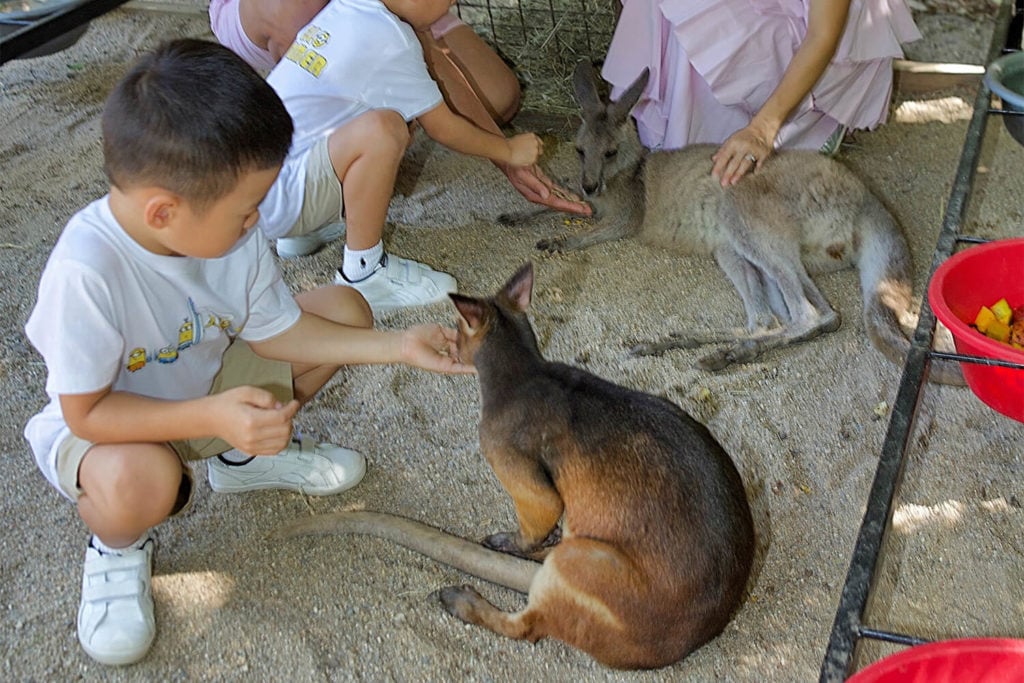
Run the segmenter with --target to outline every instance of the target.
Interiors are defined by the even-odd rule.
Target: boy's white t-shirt
[[[222,355],[233,338],[260,342],[294,326],[301,312],[277,269],[266,238],[257,230],[251,230],[225,255],[215,259],[163,256],[147,251],[125,233],[110,211],[107,196],[86,206],[70,220],[51,253],[41,277],[37,301],[26,326],[26,335],[45,360],[48,375],[45,388],[51,402],[26,424],[25,435],[46,478],[59,489],[55,468],[57,446],[68,432],[59,403],[59,394],[93,393],[111,385],[113,390],[170,400],[192,399],[207,395],[221,366]]]
[[[443,98],[425,63],[421,46],[412,27],[386,8],[380,0],[331,0],[297,36],[291,48],[266,79],[280,96],[293,120],[295,131],[290,152],[280,175],[260,207],[260,226],[269,237],[279,237],[288,231],[299,217],[305,189],[305,163],[309,150],[315,142],[362,114],[375,109],[391,109],[410,121],[438,106]]]

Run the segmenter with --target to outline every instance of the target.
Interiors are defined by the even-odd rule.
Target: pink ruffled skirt
[[[642,141],[650,148],[672,149],[695,143],[719,143],[747,124],[773,91],[806,34],[807,0],[623,0],[623,8],[603,69],[603,77],[613,85],[612,96],[616,99],[646,66],[652,71],[648,86],[634,111]],[[886,121],[892,86],[891,59],[903,57],[901,44],[921,38],[904,0],[852,0],[845,32],[831,63],[808,96],[791,114],[775,142],[776,147],[818,149],[839,124],[851,129],[870,129]]]

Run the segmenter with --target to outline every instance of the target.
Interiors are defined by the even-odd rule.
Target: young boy
[[[481,128],[451,111],[428,71],[416,31],[427,31],[430,25],[447,13],[452,0],[331,0],[302,31],[267,79],[284,102],[297,128],[289,157],[279,178],[261,207],[262,227],[270,238],[289,238],[277,244],[279,256],[308,253],[339,234],[335,221],[344,209],[346,244],[335,281],[360,290],[375,312],[444,300],[457,287],[454,278],[418,263],[385,254],[381,238],[399,164],[409,141],[408,123],[416,120],[431,138],[456,151],[489,159],[500,165],[519,169],[533,167],[542,150],[541,140],[530,132],[509,138]],[[304,246],[294,248],[298,237]]]
[[[446,102],[457,114],[470,120],[480,128],[496,135],[502,135],[499,126],[509,122],[518,110],[521,93],[517,77],[498,55],[451,11],[446,11],[425,30],[416,31],[430,74],[440,87]],[[260,72],[267,72],[277,64],[309,22],[328,4],[328,0],[212,0],[209,9],[211,28],[221,43],[233,50]],[[538,166],[513,166],[498,164],[517,191],[530,201],[558,210],[586,215],[592,211],[589,206],[551,181]],[[311,253],[342,234],[343,226],[336,222],[310,233],[278,238],[277,243],[278,254],[286,259]],[[361,147],[373,145],[372,139],[350,135],[353,153],[363,153]],[[379,104],[370,101],[368,106],[375,107]]]
[[[156,633],[149,579],[153,544],[149,529],[186,509],[194,487],[189,461],[208,458],[208,478],[214,491],[238,492],[264,488],[285,488],[319,496],[337,493],[357,484],[366,469],[361,454],[331,445],[292,440],[292,417],[344,364],[400,362],[438,372],[471,372],[455,358],[455,331],[430,324],[392,332],[375,331],[366,301],[352,288],[330,286],[292,297],[281,278],[265,237],[256,229],[258,206],[277,176],[291,142],[292,120],[273,90],[234,53],[210,41],[180,40],[166,44],[141,60],[112,91],[102,117],[105,169],[111,184],[109,194],[74,215],[59,238],[41,277],[38,299],[25,331],[46,362],[49,403],[24,429],[40,468],[52,485],[74,502],[92,535],[86,554],[78,628],[79,641],[90,656],[104,664],[127,664],[144,657]]]

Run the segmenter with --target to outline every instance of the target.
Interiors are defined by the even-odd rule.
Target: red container
[[[990,306],[1004,297],[1013,308],[1024,305],[1024,237],[994,241],[966,249],[950,257],[936,269],[928,288],[929,303],[935,315],[952,333],[957,351],[962,354],[1004,360],[1024,365],[1024,352],[989,338],[971,326],[982,306]],[[961,366],[967,384],[984,403],[1001,413],[1024,423],[1024,370],[962,362]]]
[[[869,665],[849,678],[848,683],[1024,683],[1024,641],[1015,639],[989,638],[976,638],[941,641],[913,647]]]

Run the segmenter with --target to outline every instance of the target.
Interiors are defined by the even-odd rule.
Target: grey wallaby
[[[595,225],[587,232],[542,240],[536,246],[547,251],[572,251],[627,237],[685,255],[712,255],[742,298],[746,314],[746,329],[673,334],[663,340],[638,344],[630,350],[637,355],[659,354],[669,350],[723,342],[723,348],[700,359],[699,366],[714,371],[735,362],[749,362],[767,351],[838,329],[841,319],[807,273],[823,273],[854,266],[859,269],[864,301],[863,314],[866,330],[874,345],[893,362],[903,363],[910,346],[904,327],[917,325],[913,310],[911,260],[905,238],[890,212],[854,173],[838,162],[812,151],[778,151],[758,170],[727,189],[710,175],[713,145],[694,145],[675,151],[648,152],[641,143],[629,114],[646,85],[648,74],[645,70],[615,103],[600,97],[596,71],[586,60],[574,70],[574,88],[583,119],[574,141],[582,163],[581,188],[595,207]],[[930,380],[957,385],[964,384],[958,364],[940,360],[932,363]],[[524,220],[520,217],[504,217],[504,223]]]
[[[388,539],[484,579],[530,594],[526,607],[515,614],[499,610],[468,585],[444,588],[439,595],[450,614],[512,638],[532,641],[551,636],[584,651],[607,666],[627,669],[660,667],[675,663],[722,631],[742,599],[755,552],[755,531],[742,480],[729,456],[705,427],[667,400],[613,384],[581,369],[543,359],[526,312],[532,296],[533,268],[526,263],[493,298],[481,299],[451,294],[460,315],[458,348],[461,359],[476,366],[482,403],[479,431],[481,451],[513,502],[519,526],[515,532],[492,534],[480,545],[408,519],[375,512],[347,512],[304,518],[275,532],[278,537],[362,533]]]

